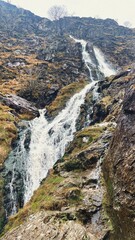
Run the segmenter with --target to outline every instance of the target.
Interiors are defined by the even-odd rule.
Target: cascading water
[[[44,112],[42,112],[39,119],[37,118],[31,122],[31,133],[32,131],[31,139],[30,148],[27,160],[27,171],[25,185],[25,193],[24,198],[25,204],[29,200],[32,195],[34,190],[38,188],[43,178],[45,178],[48,171],[53,166],[56,161],[64,155],[65,149],[68,143],[73,140],[73,135],[76,130],[76,120],[79,115],[80,111],[80,106],[84,103],[84,99],[86,94],[96,83],[92,82],[84,88],[81,92],[74,95],[67,104],[66,108],[49,124],[44,117]]]
[[[16,178],[19,177],[17,173],[21,175],[21,178],[23,182],[23,187],[24,203],[28,202],[33,194],[34,190],[38,188],[41,182],[46,176],[49,169],[52,168],[55,162],[64,155],[65,149],[68,143],[72,141],[76,130],[76,122],[78,117],[80,113],[80,106],[84,103],[86,95],[90,90],[96,93],[96,82],[92,74],[93,67],[97,71],[98,67],[92,61],[86,49],[87,42],[83,40],[77,40],[72,37],[75,41],[80,43],[82,46],[82,57],[85,64],[89,71],[90,77],[91,82],[79,93],[75,94],[68,102],[65,108],[56,117],[52,122],[48,123],[44,116],[45,110],[40,110],[40,117],[26,123],[28,125],[26,129],[20,134],[20,139],[16,146],[9,156],[5,164],[5,169],[8,169],[8,172],[12,172],[12,177],[10,177],[10,181],[8,184],[10,195],[10,202],[13,207],[12,211],[7,211],[11,214],[14,214],[17,209],[17,204],[18,198],[16,193],[15,184]],[[13,171],[16,167],[16,173]],[[97,55],[97,61],[99,56]],[[100,68],[100,62],[99,65]]]
[[[9,183],[9,187],[10,191],[11,201],[13,204],[11,207],[12,209],[11,213],[12,215],[16,213],[17,212],[17,208],[15,203],[16,201],[16,197],[14,193],[14,187],[13,186],[15,178],[15,163],[14,161],[12,174],[11,178],[11,182]]]
[[[87,43],[85,40],[82,40],[76,39],[72,36],[70,34],[70,38],[74,40],[76,43],[80,43],[82,46],[82,60],[84,61],[85,65],[87,68],[89,72],[89,76],[91,81],[94,81],[95,80],[94,78],[92,73],[92,69],[95,69],[96,73],[96,75],[97,79],[96,80],[98,80],[99,80],[99,76],[97,70],[97,66],[95,65],[90,57],[90,55],[87,51],[86,49]]]
[[[106,61],[102,52],[101,51],[101,50],[94,46],[93,48],[95,53],[95,55],[99,65],[99,69],[104,75],[106,77],[113,75],[117,74],[116,73],[116,72]]]

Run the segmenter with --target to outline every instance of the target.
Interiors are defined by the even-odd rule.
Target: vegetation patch
[[[86,81],[82,80],[79,82],[75,82],[68,85],[62,88],[56,98],[51,104],[46,107],[47,111],[47,114],[52,117],[55,117],[58,113],[61,110],[65,107],[68,100],[76,93],[80,91],[82,90],[80,89],[83,89],[86,84]]]
[[[80,188],[76,187],[69,187],[71,188],[67,188],[65,191],[65,197],[69,200],[70,204],[77,204],[83,199]]]
[[[10,112],[11,108],[8,107],[1,104],[0,105],[0,166],[2,167],[4,161],[8,155],[11,149],[11,147],[12,141],[16,139],[17,135],[17,129],[15,125],[15,122],[18,121],[17,117],[16,117]]]

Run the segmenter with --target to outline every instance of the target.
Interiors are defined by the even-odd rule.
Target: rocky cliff
[[[0,194],[1,198],[0,211],[0,229],[7,223],[1,239],[85,239],[135,240],[134,223],[134,156],[134,103],[135,99],[134,86],[135,73],[134,68],[135,53],[134,49],[135,39],[135,31],[118,25],[114,20],[108,19],[104,20],[90,18],[66,17],[55,22],[36,16],[30,12],[16,7],[0,0],[0,51],[1,55],[0,66],[1,71],[0,76],[0,164],[1,169],[0,182]],[[64,157],[58,160],[29,202],[22,208],[23,203],[22,196],[23,190],[20,190],[19,180],[17,188],[21,197],[18,204],[21,208],[18,213],[7,220],[5,210],[5,204],[9,205],[8,190],[3,186],[12,176],[11,171],[6,175],[4,171],[4,163],[10,151],[17,143],[18,130],[24,126],[20,121],[24,119],[31,119],[39,115],[38,108],[47,108],[46,116],[50,122],[65,107],[67,102],[75,93],[80,91],[89,81],[89,75],[88,70],[82,58],[82,49],[80,44],[73,41],[68,35],[87,41],[87,51],[91,54],[92,60],[96,63],[93,46],[99,47],[105,55],[107,60],[114,66],[118,73],[114,76],[105,79],[100,74],[100,80],[97,86],[98,100],[93,99],[92,92],[87,93],[84,103],[81,107],[80,115],[77,121],[77,131],[72,142],[67,147]],[[60,30],[56,32],[56,28]]]
[[[109,197],[109,203],[108,210],[112,218],[113,224],[115,227],[116,231],[114,235],[117,239],[135,239],[135,224],[134,220],[135,214],[134,216],[135,203],[134,198],[135,194],[134,181],[135,180],[134,167],[134,108],[135,95],[134,88],[134,78],[128,85],[125,96],[122,109],[118,118],[118,124],[112,139],[108,153],[103,165],[104,170],[104,174],[107,186],[108,192],[107,197]]]

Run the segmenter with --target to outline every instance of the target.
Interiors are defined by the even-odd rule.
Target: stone
[[[38,117],[39,116],[39,112],[37,108],[32,104],[34,103],[29,102],[26,100],[18,96],[14,95],[10,95],[12,94],[4,96],[0,95],[0,101],[4,103],[6,105],[10,107],[16,111],[17,113],[22,114],[29,114],[35,117]]]

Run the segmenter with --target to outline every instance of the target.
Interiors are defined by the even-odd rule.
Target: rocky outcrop
[[[107,189],[109,198],[109,205],[107,206],[108,212],[111,217],[112,222],[114,226],[114,236],[110,239],[127,240],[133,240],[135,237],[135,215],[134,211],[135,207],[135,190],[134,186],[135,176],[135,161],[134,159],[135,131],[135,79],[131,82],[130,82],[126,91],[123,107],[118,120],[118,124],[116,129],[110,146],[109,151],[104,163],[104,174],[107,185]]]
[[[35,66],[35,81],[31,80],[27,81],[25,86],[21,88],[21,89],[18,93],[19,96],[24,97],[28,100],[35,102],[37,107],[42,108],[51,103],[56,97],[59,93],[60,89],[74,82],[78,82],[82,80],[86,80],[88,79],[85,67],[82,61],[81,49],[81,45],[76,44],[72,41],[70,37],[64,36],[62,37],[56,36],[52,39],[46,39],[46,47],[42,46],[40,48],[37,52],[36,61],[42,62]]]
[[[31,102],[29,102],[26,100],[18,96],[14,95],[10,95],[2,96],[1,94],[0,98],[1,102],[2,102],[6,105],[10,107],[16,111],[16,113],[21,114],[26,114],[30,115],[34,117],[38,117],[39,116],[39,112],[37,108],[35,107],[34,106]]]
[[[62,19],[60,19],[62,27],[64,32],[72,35],[76,37],[76,38],[85,39],[89,41],[93,44],[98,47],[108,56],[109,60],[117,66],[121,66],[130,64],[134,61],[135,57],[135,51],[133,50],[134,46],[134,41],[133,37],[135,32],[131,29],[121,26],[119,26],[117,22],[111,19],[104,19],[106,20],[92,18],[66,17]],[[123,46],[122,48],[120,47]]]
[[[1,28],[3,33],[9,37],[13,36],[18,38],[25,34],[30,34],[38,32],[40,32],[39,28],[39,24],[42,19],[41,17],[35,15],[29,11],[27,11],[21,8],[15,6],[9,3],[2,1],[0,1],[0,28]],[[14,18],[12,17],[13,15],[14,17]]]
[[[64,109],[68,101],[74,94],[78,92],[82,89],[83,89],[86,84],[86,81],[82,80],[77,82],[72,83],[67,86],[63,87],[59,92],[56,98],[55,99],[50,105],[46,106],[46,111],[47,109],[45,116],[46,114],[47,119],[51,120],[58,115],[59,112],[63,109]]]
[[[131,64],[135,59],[134,42],[134,38],[135,34],[133,29],[130,29],[123,26],[119,26],[117,22],[111,19],[99,19],[88,17],[90,18],[70,17],[65,17],[59,20],[60,21],[53,22],[48,19],[39,17],[30,12],[20,8],[18,8],[1,0],[0,5],[0,26],[2,33],[3,39],[6,36],[11,37],[15,36],[18,40],[25,35],[26,39],[28,40],[33,33],[33,40],[29,42],[29,44],[33,43],[38,42],[41,36],[48,39],[47,42],[57,36],[63,39],[63,35],[72,35],[77,38],[81,39],[85,39],[96,46],[100,48],[108,57],[110,61],[114,63],[116,67]],[[48,61],[56,60],[58,56],[55,56],[54,52],[50,52],[46,49],[43,50],[39,49],[39,57],[47,60]],[[35,48],[31,50],[33,50],[33,54],[35,52]],[[56,29],[56,24],[57,25],[57,32]],[[58,29],[60,27],[60,32]],[[44,53],[42,57],[43,51]]]

